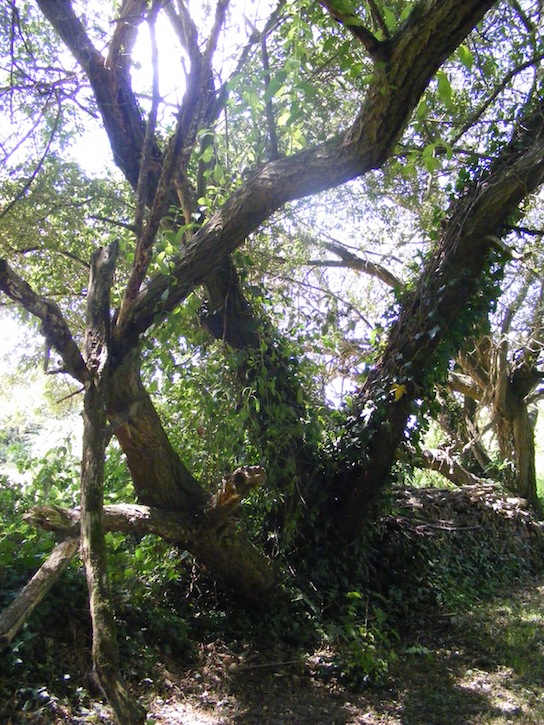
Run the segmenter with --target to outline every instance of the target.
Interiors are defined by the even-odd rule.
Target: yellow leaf
[[[402,384],[393,384],[390,392],[394,393],[394,396],[395,402],[398,402],[407,391],[407,389],[406,385]]]

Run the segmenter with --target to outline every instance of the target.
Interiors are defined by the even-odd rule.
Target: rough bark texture
[[[383,164],[408,121],[423,92],[437,69],[493,4],[492,0],[469,0],[460,4],[454,0],[435,0],[423,8],[418,6],[388,44],[385,60],[377,64],[373,81],[359,113],[348,132],[321,145],[292,156],[272,161],[257,171],[191,239],[179,257],[172,275],[156,278],[138,295],[125,328],[133,340],[158,317],[164,317],[200,282],[206,279],[243,240],[277,209],[287,202],[343,183]],[[40,7],[88,75],[119,165],[135,188],[137,183],[137,167],[143,144],[145,125],[126,79],[107,66],[86,35],[68,0],[39,0]]]
[[[506,475],[506,484],[513,493],[526,499],[529,505],[535,509],[540,511],[540,505],[537,493],[535,461],[535,449],[534,432],[527,406],[526,397],[537,383],[526,373],[531,372],[520,366],[505,380],[506,386],[505,394],[496,408],[497,418],[496,428],[500,451],[503,460],[512,462],[512,471]]]
[[[103,516],[103,494],[105,453],[108,440],[106,420],[106,392],[109,380],[110,315],[109,298],[117,252],[117,248],[99,249],[93,256],[87,303],[86,342],[86,362],[90,375],[90,381],[85,389],[83,420],[83,447],[81,471],[81,551],[88,585],[90,610],[93,628],[92,652],[94,669],[99,681],[120,725],[137,725],[145,721],[145,712],[128,693],[121,679],[113,613],[110,600],[107,572],[107,555],[104,537]]]
[[[116,504],[103,506],[103,524],[105,531],[112,531],[130,533],[137,535],[155,534],[176,545],[184,545],[191,539],[192,517],[186,516],[178,512],[167,512],[163,510],[137,504]],[[39,505],[32,508],[24,516],[25,521],[32,526],[46,530],[53,531],[66,536],[80,536],[81,509],[68,509],[56,506]]]
[[[490,0],[434,0],[416,7],[394,36],[375,46],[368,36],[358,38],[378,61],[359,112],[348,130],[322,144],[289,157],[275,159],[257,170],[181,248],[170,276],[157,276],[137,292],[143,274],[139,274],[115,327],[112,366],[113,385],[107,399],[108,416],[125,452],[140,500],[198,517],[207,499],[170,445],[150,400],[140,383],[138,366],[130,356],[137,355],[138,339],[153,323],[166,317],[198,283],[206,281],[224,314],[222,335],[237,337],[237,344],[255,346],[255,329],[235,329],[231,321],[244,322],[245,304],[242,296],[229,316],[228,294],[222,294],[222,272],[230,266],[229,256],[259,225],[286,202],[330,188],[381,166],[390,154],[434,73],[494,3]],[[497,167],[465,197],[452,216],[438,251],[392,333],[388,350],[362,392],[352,423],[344,437],[342,455],[347,463],[339,475],[332,497],[337,500],[338,524],[353,533],[370,498],[376,497],[389,471],[413,401],[425,388],[425,377],[448,325],[469,300],[496,236],[500,236],[505,216],[541,178],[541,159],[522,158],[502,175]],[[140,178],[146,126],[130,85],[125,53],[135,35],[129,27],[118,22],[107,60],[93,47],[69,0],[38,0],[38,4],[87,74],[120,168],[136,190]],[[215,21],[204,51],[199,46],[185,6],[180,3],[181,32],[191,63],[188,93],[176,119],[176,130],[164,151],[154,142],[149,153],[147,203],[151,208],[165,208],[176,198],[184,218],[193,207],[194,189],[185,174],[201,120],[214,120],[206,106],[215,93],[209,88],[211,59],[226,5],[219,2]],[[193,552],[237,587],[252,592],[272,582],[267,563],[230,527],[227,534],[206,522],[199,523],[200,536],[192,539]],[[129,25],[139,22],[145,3],[126,1],[120,12]],[[366,400],[372,400],[380,414],[373,412],[364,431],[360,427]],[[406,394],[393,399],[390,386],[406,383]],[[177,162],[180,174],[170,175]],[[291,395],[287,385],[282,397]]]
[[[124,451],[139,501],[144,504],[176,511],[196,512],[205,506],[208,497],[184,465],[170,442],[148,393],[145,389],[140,376],[140,359],[137,350],[124,358],[123,363],[114,370],[108,390],[107,411],[112,428]]]
[[[465,372],[449,374],[448,383],[451,389],[465,395],[466,433],[464,439],[470,442],[464,448],[470,449],[482,470],[503,481],[511,492],[525,499],[533,510],[540,513],[540,505],[537,493],[534,430],[529,411],[530,396],[542,379],[542,374],[536,366],[541,349],[541,310],[535,310],[535,323],[528,331],[528,339],[524,347],[514,353],[510,350],[509,335],[511,323],[516,310],[525,299],[529,286],[528,282],[521,285],[518,298],[506,311],[501,327],[499,340],[495,343],[489,334],[470,344],[471,350],[464,351],[458,358],[459,367]],[[499,470],[481,444],[481,438],[486,429],[494,432],[499,445],[499,453],[502,460],[507,465]],[[489,421],[483,431],[478,426],[478,405],[488,411]],[[509,362],[508,356],[515,354],[515,360]]]
[[[213,272],[229,264],[228,257],[260,223],[286,202],[334,186],[380,166],[386,160],[435,71],[494,3],[490,0],[469,0],[460,5],[453,0],[435,0],[423,8],[417,7],[398,32],[381,48],[373,79],[356,118],[346,133],[294,156],[276,159],[256,171],[182,248],[171,275],[154,277],[133,301],[129,298],[114,332],[115,346],[114,365],[119,371],[116,386],[108,402],[110,418],[125,452],[141,501],[183,510],[196,510],[204,497],[169,445],[151,405],[130,365],[123,371],[124,361],[138,345],[138,338],[153,322],[166,316],[199,283],[208,279],[211,297],[215,294],[224,306],[227,295],[221,298],[220,275],[213,279]],[[124,4],[107,60],[95,49],[69,0],[39,0],[39,5],[88,76],[118,164],[134,188],[138,186],[146,126],[133,93],[123,55],[132,38],[130,27],[139,22],[144,5],[136,2]],[[209,71],[217,33],[224,17],[224,6],[221,2],[204,52],[199,49],[194,25],[183,7],[179,11],[180,33],[192,63],[186,98],[178,114],[176,130],[164,153],[154,144],[149,158],[147,203],[155,209],[158,198],[178,198],[182,209],[190,208],[192,190],[185,173],[201,118],[211,121],[206,105],[210,99]],[[233,558],[218,556],[220,547],[210,541],[200,551],[208,558],[233,563]],[[164,186],[174,159],[181,170],[170,189]],[[237,342],[253,345],[254,331]],[[303,438],[295,443],[295,450],[303,450]],[[239,294],[240,303],[233,318],[245,305]],[[282,402],[292,405],[296,397]],[[281,392],[288,398],[291,389]]]
[[[105,530],[121,531],[129,533],[158,535],[173,544],[191,551],[200,563],[210,568],[213,573],[220,572],[221,578],[241,597],[248,599],[270,598],[277,587],[278,578],[271,563],[244,537],[236,531],[234,516],[243,498],[256,488],[264,484],[266,477],[265,472],[259,466],[239,468],[225,479],[206,507],[199,514],[171,511],[145,506],[124,504],[103,507],[103,526]],[[68,536],[75,536],[81,524],[81,513],[78,509],[70,510],[57,507],[39,506],[33,508],[25,517],[30,524]]]
[[[42,325],[41,330],[46,339],[47,344],[61,355],[67,373],[68,373],[81,382],[87,381],[88,374],[81,353],[57,304],[37,294],[8,264],[5,260],[0,259],[0,289],[13,301],[41,320]]]
[[[341,441],[341,457],[344,461],[332,494],[336,507],[336,527],[349,539],[358,535],[362,514],[378,497],[386,482],[415,399],[429,393],[429,375],[435,366],[439,345],[448,339],[448,331],[454,322],[458,324],[477,289],[477,285],[510,213],[531,190],[536,188],[544,179],[544,109],[542,101],[536,108],[532,108],[521,122],[513,139],[491,167],[454,206],[436,251],[428,263],[415,291],[404,305],[391,331],[386,350],[357,397],[352,418]],[[393,392],[400,384],[405,393],[398,397]],[[471,331],[469,322],[465,335]]]

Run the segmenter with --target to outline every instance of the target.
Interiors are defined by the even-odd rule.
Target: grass
[[[535,429],[535,463],[537,482],[537,493],[543,507],[544,509],[544,410],[542,410],[542,406],[539,406],[539,413]]]

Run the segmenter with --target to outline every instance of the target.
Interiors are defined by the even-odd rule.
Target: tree
[[[540,512],[536,481],[534,429],[538,412],[537,403],[542,394],[542,372],[540,368],[542,348],[542,287],[537,270],[540,266],[538,249],[529,252],[528,244],[528,258],[523,265],[514,264],[515,277],[509,280],[509,290],[503,295],[501,312],[494,331],[489,323],[487,335],[475,341],[471,349],[467,347],[459,357],[458,368],[450,377],[449,384],[453,391],[463,396],[464,424],[464,435],[459,436],[459,445],[470,454],[481,473],[494,473],[495,477],[502,478],[507,488],[513,493],[527,500],[532,508]],[[502,471],[497,470],[497,463],[493,461],[493,453],[486,449],[483,440],[486,429],[494,432],[501,463],[505,466]]]
[[[131,704],[120,678],[105,577],[104,528],[153,532],[188,550],[242,596],[266,598],[278,590],[278,575],[272,562],[235,522],[241,501],[251,491],[265,486],[265,470],[247,460],[210,493],[175,449],[148,390],[142,366],[154,342],[171,349],[184,344],[203,354],[203,330],[215,339],[214,355],[224,355],[240,392],[249,391],[252,409],[242,420],[254,450],[267,461],[268,518],[280,529],[301,531],[313,520],[326,521],[322,537],[352,543],[387,485],[398,446],[407,437],[407,422],[446,375],[448,364],[497,296],[506,257],[503,246],[512,216],[540,185],[544,175],[543,97],[538,67],[542,56],[538,8],[480,0],[436,0],[423,4],[278,3],[267,20],[245,18],[237,34],[228,29],[240,16],[235,3],[219,0],[213,9],[191,9],[188,4],[126,0],[108,16],[89,7],[82,14],[70,0],[37,0],[36,6],[12,1],[2,9],[11,31],[2,39],[10,60],[2,106],[15,122],[18,112],[35,124],[27,134],[40,150],[26,164],[20,161],[20,138],[5,144],[20,171],[17,181],[3,184],[4,259],[0,260],[0,289],[8,298],[40,321],[47,348],[61,356],[62,370],[82,387],[85,422],[81,511],[34,511],[34,521],[81,538],[93,619],[95,669],[120,722],[137,722],[143,716]],[[305,199],[327,191],[337,227],[347,213],[333,190],[356,178],[369,195],[396,186],[392,196],[420,194],[420,235],[426,229],[430,250],[409,287],[403,291],[378,358],[345,412],[333,443],[325,446],[299,360],[262,303],[275,288],[264,273],[256,292],[249,261],[240,251],[247,239],[263,263],[275,253],[272,242],[260,242],[259,233],[279,226],[278,212],[292,205],[303,215]],[[65,258],[91,273],[84,300],[52,301],[54,284],[38,271],[63,249],[65,239],[17,239],[17,217],[47,172],[55,174],[55,159],[78,124],[77,106],[99,117],[127,186],[122,192],[105,181],[94,183],[98,201],[92,217],[96,239],[86,233],[81,252],[68,232]],[[139,505],[102,509],[104,448],[113,434],[125,453]],[[182,98],[172,106],[161,90],[160,41],[168,22],[185,82]],[[149,34],[149,89],[136,88],[134,54],[145,25]],[[100,230],[108,217],[115,223],[105,239]],[[282,234],[295,229],[285,217]],[[223,48],[236,46],[231,59]]]

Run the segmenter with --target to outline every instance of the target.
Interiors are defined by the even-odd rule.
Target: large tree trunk
[[[126,456],[138,500],[143,504],[160,507],[170,510],[196,513],[202,510],[209,498],[185,466],[170,442],[151,399],[141,380],[139,350],[134,350],[121,358],[123,362],[112,373],[112,379],[108,391],[108,417],[113,430]]]
[[[483,314],[493,291],[484,289],[486,266],[499,264],[502,251],[495,241],[502,236],[509,214],[531,190],[544,180],[544,102],[540,101],[520,122],[512,140],[486,174],[471,187],[454,205],[436,251],[429,261],[414,292],[408,298],[391,330],[386,350],[358,394],[339,447],[340,467],[331,494],[336,528],[345,538],[354,539],[359,533],[363,516],[380,496],[388,480],[398,445],[404,437],[407,422],[416,399],[429,395],[436,380],[436,369],[440,356],[443,361],[443,378],[447,375],[445,364],[472,334],[474,322]],[[490,259],[493,250],[496,260]]]
[[[506,387],[505,395],[497,409],[497,420],[496,427],[498,444],[501,456],[504,461],[510,462],[511,468],[506,472],[505,483],[512,493],[525,499],[534,511],[541,512],[541,506],[538,498],[535,465],[535,451],[534,430],[528,410],[526,399],[526,385],[521,385],[515,370],[513,375],[505,381]]]
[[[127,691],[121,678],[113,612],[110,600],[107,571],[107,555],[104,537],[103,512],[104,462],[108,438],[106,420],[106,392],[109,382],[110,330],[110,313],[109,298],[118,248],[113,245],[107,249],[100,249],[93,255],[91,276],[87,301],[86,342],[86,359],[90,380],[85,389],[83,418],[84,422],[81,473],[81,552],[88,584],[90,612],[93,626],[92,650],[94,671],[120,725],[137,725],[145,721],[145,712]]]
[[[217,518],[213,512],[218,506],[212,495],[204,490],[183,464],[179,455],[171,444],[149,395],[141,382],[139,369],[140,361],[138,355],[132,354],[123,358],[123,363],[113,374],[108,397],[108,415],[115,434],[125,454],[139,502],[171,512],[178,512],[184,515],[186,523],[180,533],[180,541],[200,562],[236,590],[240,596],[255,599],[269,597],[277,582],[273,569],[267,559],[232,525],[217,525]]]

